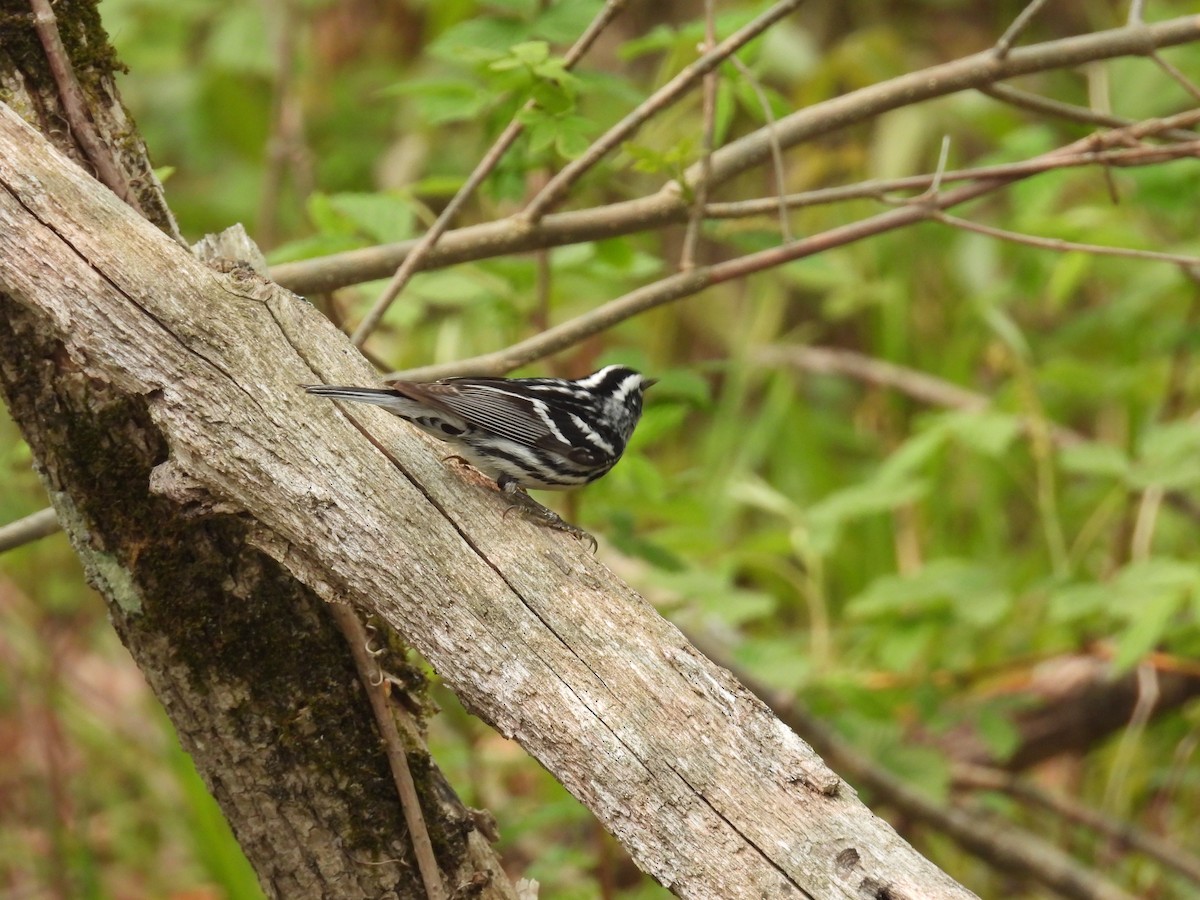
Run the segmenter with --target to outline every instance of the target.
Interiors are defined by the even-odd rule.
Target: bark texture
[[[110,241],[118,257],[150,237],[155,252],[187,258],[182,246],[162,237],[2,107],[9,136],[24,143],[21,158],[3,153],[26,187],[53,205],[60,193],[84,187],[100,198],[103,212],[78,208],[63,221],[39,220],[17,195],[0,187],[5,246],[34,241],[4,260],[0,284],[0,390],[32,449],[41,477],[91,581],[107,598],[113,623],[167,711],[200,773],[220,803],[268,895],[290,897],[425,897],[374,721],[345,643],[322,599],[252,543],[253,521],[226,512],[192,517],[186,504],[150,492],[151,472],[171,455],[169,439],[156,424],[146,395],[102,374],[79,349],[106,337],[83,316],[58,321],[17,298],[24,290],[48,295],[73,285],[59,300],[95,305],[92,313],[107,321],[103,298],[125,277],[119,271],[101,272],[72,250],[68,235],[80,229]],[[177,241],[177,232],[136,130],[118,101],[112,78],[115,62],[92,3],[62,1],[54,6],[62,41],[88,105],[88,116],[147,217]],[[406,746],[439,862],[450,891],[469,884],[465,897],[514,898],[515,894],[470,810],[463,806],[429,757],[419,734],[411,733]],[[78,148],[25,3],[0,1],[0,95],[90,173],[93,162]],[[411,675],[411,690],[397,697],[419,716],[426,705],[421,677],[399,664],[392,671]],[[138,222],[138,230],[105,235],[113,216]],[[59,251],[39,258],[33,244],[42,239],[59,242]],[[160,269],[161,283],[143,288],[169,296],[174,281]],[[75,262],[60,269],[64,252]],[[134,332],[117,339],[138,342]]]
[[[421,651],[472,710],[526,747],[604,822],[646,871],[684,897],[950,898],[972,896],[910,848],[751,693],[702,654],[571,538],[504,515],[504,503],[441,462],[446,449],[376,409],[345,409],[303,394],[298,383],[370,383],[373,374],[347,340],[308,304],[247,271],[222,274],[199,263],[57,153],[6,107],[0,110],[0,340],[5,390],[42,463],[50,488],[94,579],[128,616],[121,626],[132,646],[161,642],[168,667],[153,679],[173,716],[197,704],[228,711],[221,728],[254,744],[275,741],[270,762],[248,761],[223,746],[224,732],[185,738],[232,818],[270,820],[277,832],[293,829],[294,809],[258,795],[241,805],[242,771],[264,772],[286,785],[297,775],[295,753],[339,783],[357,783],[341,812],[302,816],[307,831],[292,850],[312,858],[279,861],[263,880],[284,895],[298,871],[321,873],[324,849],[354,840],[361,823],[366,846],[375,849],[380,813],[371,803],[385,774],[372,764],[320,757],[323,737],[362,714],[360,702],[307,695],[314,677],[334,686],[351,680],[324,644],[305,642],[322,614],[317,598],[376,612]],[[233,669],[241,677],[217,693],[206,680]],[[287,703],[302,690],[304,708]]]

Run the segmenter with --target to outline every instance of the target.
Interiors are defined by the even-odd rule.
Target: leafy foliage
[[[1200,575],[1195,498],[1200,476],[1197,284],[1171,264],[1048,252],[930,223],[823,253],[633,319],[537,368],[572,375],[618,359],[662,377],[626,459],[605,479],[574,498],[573,519],[609,541],[622,573],[680,625],[703,635],[761,683],[799,695],[861,749],[924,789],[946,795],[949,764],[927,737],[969,725],[1001,757],[1019,742],[1011,715],[1037,662],[1080,652],[1105,656],[1120,672],[1158,659],[1193,674],[1200,647]],[[221,0],[107,0],[101,13],[131,71],[121,86],[159,163],[174,168],[167,195],[190,237],[239,221],[278,233],[274,263],[417,236],[513,115],[526,130],[464,214],[463,223],[499,219],[696,54],[702,22],[621,20],[580,68],[568,73],[560,56],[601,3],[455,0],[344,20],[342,3],[301,4],[286,22],[264,20],[260,7]],[[62,538],[4,555],[0,602],[16,623],[1,639],[0,734],[20,737],[24,703],[70,719],[70,750],[111,776],[87,780],[78,762],[57,774],[39,770],[29,743],[0,768],[7,784],[26,778],[24,826],[55,836],[59,874],[0,855],[10,886],[63,880],[73,891],[102,897],[210,885],[234,896],[257,890],[142,690],[128,688],[138,736],[104,728],[103,708],[73,697],[54,642],[69,633],[75,661],[102,666],[106,686],[128,677]],[[669,229],[549,250],[540,258],[492,258],[419,275],[368,346],[396,369],[494,350],[645,284],[676,267],[681,230]],[[813,3],[738,55],[759,79],[773,115],[988,45],[1007,25],[1016,5],[935,4],[890,4],[886,20],[871,8]],[[496,811],[510,860],[541,881],[546,896],[664,896],[630,869],[572,798],[513,748],[453,710],[435,725],[436,752],[470,800]],[[1031,116],[971,94],[902,109],[786,155],[789,191],[933,170],[943,133],[951,137],[951,168],[1023,159],[1078,138],[1081,126]],[[1046,172],[961,213],[1017,231],[1090,243],[1195,253],[1195,161],[1145,168]],[[1157,719],[1130,747],[1115,740],[1078,758],[1072,785],[1083,801],[1175,837],[1196,833],[1200,788],[1187,762],[1200,730],[1195,707]],[[579,184],[568,202],[579,208],[651,193],[701,157],[699,93],[658,116]],[[853,351],[981,393],[986,403],[943,410],[900,390],[786,366],[769,348],[812,344]],[[1148,60],[1108,64],[1113,109],[1137,118],[1172,113],[1188,101]],[[721,142],[763,127],[762,98],[740,69],[721,68],[714,130]],[[779,243],[777,223],[771,218],[709,220],[700,249],[706,261],[729,258]],[[4,522],[44,503],[17,433],[0,422]],[[285,82],[304,119],[294,156],[269,157],[273,96]],[[872,200],[798,209],[791,227],[810,235],[880,210]],[[1143,895],[1172,896],[1174,876],[1122,855],[1108,874]],[[1002,883],[934,840],[921,848],[986,896]],[[1076,74],[1049,74],[1029,86],[1068,101],[1086,102],[1086,83]],[[332,303],[354,322],[381,287],[369,283],[341,291]],[[1077,31],[1075,14],[1050,6],[1027,40]],[[294,66],[281,75],[268,38],[282,28],[298,46]],[[748,20],[762,4],[729,3],[716,22],[721,36]],[[267,166],[285,167],[284,188],[273,208],[259,209]],[[772,191],[770,173],[731,185],[729,200]],[[1039,813],[991,798],[1008,819],[1037,829]],[[1200,50],[1190,46],[1163,55],[1195,77]],[[1079,21],[1115,24],[1108,4],[1087,3]],[[74,804],[65,814],[50,802],[60,776]],[[1099,848],[1080,838],[1070,849],[1087,862]],[[194,811],[191,818],[156,814],[179,803]],[[12,672],[39,674],[26,688]],[[1056,426],[1079,434],[1056,443]]]

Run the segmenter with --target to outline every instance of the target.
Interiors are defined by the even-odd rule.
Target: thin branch
[[[951,806],[924,795],[866,756],[786,693],[770,690],[713,651],[706,642],[692,640],[719,665],[729,668],[745,686],[763,700],[774,712],[849,781],[872,792],[880,802],[898,809],[908,818],[941,832],[989,865],[1003,872],[1019,871],[1063,897],[1084,900],[1133,900],[1131,896],[1093,869],[1085,867],[1039,837],[968,809]]]
[[[498,375],[561,350],[644,311],[687,297],[714,285],[739,278],[928,219],[934,213],[977,198],[1027,176],[1017,175],[985,179],[852,223],[839,226],[798,241],[706,267],[681,272],[631,292],[600,307],[507,348],[465,360],[392,373],[386,377],[410,380],[432,380],[453,375]],[[1200,110],[1167,119],[1145,121],[1129,128],[1090,136],[1043,156],[1052,158],[1070,155],[1156,134],[1160,129],[1178,126],[1180,120],[1192,115],[1200,116]]]
[[[64,114],[74,138],[95,170],[97,178],[126,203],[145,218],[145,214],[126,176],[117,165],[110,151],[98,134],[89,115],[83,92],[75,76],[71,61],[62,41],[57,22],[49,0],[30,0],[34,27],[46,54],[48,66],[57,87]]]
[[[0,527],[0,554],[35,541],[62,530],[53,508],[46,508]]]
[[[594,142],[583,155],[569,163],[552,178],[527,206],[521,217],[529,224],[535,223],[564,198],[572,185],[605,156],[631,135],[649,119],[678,100],[699,80],[715,68],[725,59],[800,6],[803,0],[782,0],[688,66]],[[703,176],[703,165],[697,165],[688,170],[695,173],[688,181],[694,187]]]
[[[1000,58],[1005,58],[1015,42],[1027,28],[1033,19],[1048,0],[1032,0],[1014,20],[994,46],[992,51]]]
[[[755,351],[755,361],[763,365],[774,367],[784,365],[815,374],[847,376],[876,386],[893,389],[929,405],[968,411],[982,411],[991,406],[992,401],[987,395],[963,388],[953,383],[911,368],[880,360],[852,350],[826,347],[768,345]],[[1072,433],[1072,440],[1081,441],[1081,437]]]
[[[783,149],[774,131],[776,121],[769,99],[758,80],[747,66],[736,57],[730,59],[751,86],[761,105],[771,141],[772,162],[776,186],[776,199],[779,213],[780,233],[785,243],[793,240],[788,213],[788,208],[783,199],[786,194],[786,181],[783,154]]]
[[[1200,89],[1178,68],[1162,57],[1158,52],[1150,54],[1150,58],[1170,77],[1178,83],[1195,100],[1200,101]]]
[[[1173,842],[1165,840],[1127,821],[1115,820],[1069,797],[1040,789],[1025,778],[998,769],[968,764],[959,764],[953,768],[953,783],[956,788],[1002,792],[1015,798],[1038,806],[1073,823],[1092,829],[1122,849],[1126,848],[1142,853],[1200,887],[1200,857],[1194,856]]]
[[[680,269],[685,271],[695,267],[696,253],[708,195],[708,177],[711,171],[711,158],[715,137],[715,112],[719,70],[715,68],[703,77],[702,105],[703,134],[702,143],[702,175],[695,189],[681,254]],[[716,45],[715,28],[715,0],[705,0],[704,8],[705,26],[705,41],[701,48],[703,53],[710,53]]]
[[[1128,167],[1158,164],[1183,158],[1192,158],[1200,154],[1200,135],[1171,130],[1189,136],[1189,142],[1166,146],[1144,146],[1078,153],[1060,158],[1039,158],[1017,162],[942,172],[941,183],[978,180],[984,178],[1034,174],[1059,169],[1098,165]],[[901,191],[929,189],[937,177],[935,173],[889,179],[876,179],[839,187],[820,189],[777,197],[769,197],[740,201],[709,203],[705,212],[711,218],[737,218],[772,214],[781,203],[792,209],[859,199],[873,199],[889,203],[889,195]]]
[[[773,140],[786,149],[806,139],[860,122],[882,111],[970,88],[982,88],[1001,78],[1116,56],[1145,53],[1156,48],[1200,39],[1200,17],[1185,17],[1143,27],[1125,28],[1017,49],[1003,60],[995,60],[989,51],[911,74],[820,103],[779,120],[774,129],[761,129],[714,152],[713,186],[768,158]],[[549,216],[533,224],[518,216],[466,228],[448,234],[440,249],[429,253],[423,267],[439,266],[544,247],[617,236],[686,221],[688,208],[678,184],[671,182],[652,196],[582,211]],[[282,285],[300,293],[325,291],[387,276],[413,251],[418,241],[346,252],[315,260],[283,264],[272,269],[272,277]],[[693,182],[700,173],[692,171],[687,180]]]
[[[1081,243],[1061,239],[1038,237],[985,225],[941,212],[933,212],[930,217],[936,221],[960,229],[1032,247],[1062,252],[1080,252],[1098,255],[1166,262],[1189,267],[1200,267],[1200,257],[1187,255]]]
[[[536,107],[537,101],[530,99],[509,123],[429,229],[416,244],[411,253],[404,258],[380,296],[353,333],[352,343],[360,348],[378,325],[392,303],[396,299],[465,204],[523,131],[522,114]],[[569,70],[579,61],[600,34],[626,6],[630,0],[609,0],[592,22],[563,58],[563,67]]]
[[[406,751],[394,718],[394,712],[384,690],[376,661],[368,648],[369,638],[355,610],[347,604],[331,603],[328,608],[347,641],[364,690],[368,698],[378,727],[411,838],[418,867],[428,900],[443,900],[447,897],[408,761]]]
[[[1001,58],[990,49],[973,55],[894,78],[799,110],[777,121],[777,139],[784,149],[869,119],[887,111],[964,90],[978,88],[1013,77],[1053,69],[1067,68],[1116,56],[1147,55],[1160,48],[1194,41],[1200,37],[1200,16],[1187,16],[1143,26],[1129,26],[1016,48]],[[769,156],[772,137],[765,129],[760,129],[714,152],[712,183],[719,184],[763,162]],[[686,184],[693,184],[700,174],[694,165],[683,174]]]
[[[509,254],[623,235],[685,222],[690,209],[674,195],[662,193],[585,210],[553,214],[526,230],[510,219],[469,226],[449,232],[439,246],[428,254],[421,268],[428,269]],[[270,269],[272,280],[300,294],[320,293],[386,276],[416,248],[417,240],[339,253],[316,259],[280,264]],[[1156,135],[1188,135],[1191,144],[1079,151],[1059,157],[1045,156],[1019,162],[948,171],[942,174],[943,183],[1029,175],[1055,169],[1090,165],[1139,166],[1195,156],[1200,147],[1200,136],[1166,127]],[[782,201],[792,208],[860,199],[886,200],[889,192],[928,189],[934,176],[932,174],[873,181],[788,195]],[[716,219],[775,213],[781,198],[774,197],[727,203],[709,203],[707,214]]]
[[[1012,106],[1034,112],[1085,124],[1117,128],[1132,125],[1134,120],[1108,113],[1101,112],[1087,107],[1046,98],[1005,84],[993,84],[978,88],[979,92]],[[1174,140],[1193,141],[1198,137],[1197,133],[1181,130],[1164,131],[1160,136]]]

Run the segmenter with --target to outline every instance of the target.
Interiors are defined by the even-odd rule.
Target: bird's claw
[[[543,506],[523,491],[504,491],[505,495],[511,505],[502,513],[505,519],[512,511],[517,511],[526,519],[538,525],[567,533],[578,541],[589,543],[592,553],[596,552],[598,544],[594,536],[582,529],[568,522],[557,513]]]

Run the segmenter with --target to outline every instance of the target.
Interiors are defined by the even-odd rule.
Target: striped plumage
[[[581,379],[529,378],[516,379],[463,377],[431,382],[390,382],[386,388],[308,385],[307,392],[334,399],[368,403],[381,407],[451,445],[458,454],[508,492],[518,489],[563,490],[591,482],[605,475],[619,460],[642,413],[643,391],[654,382],[631,369],[613,364]]]

